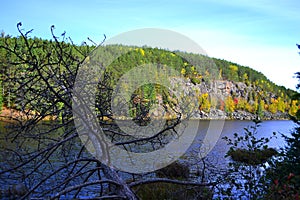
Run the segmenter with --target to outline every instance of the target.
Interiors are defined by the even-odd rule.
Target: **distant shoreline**
[[[238,110],[231,113],[227,113],[223,111],[214,109],[210,111],[210,113],[199,112],[195,112],[191,117],[188,118],[191,120],[227,120],[248,121],[252,121],[257,119],[262,121],[285,120],[290,120],[289,114],[285,113],[280,113],[278,112],[274,114],[265,111],[263,116],[259,118],[255,114],[244,111],[242,111]],[[29,120],[35,116],[34,112],[30,112],[30,114],[27,114],[23,112],[15,110],[16,109],[11,109],[4,107],[3,108],[0,112],[0,121],[5,121],[10,122],[15,121],[15,119]],[[45,121],[54,121],[58,118],[56,117],[47,116],[42,120]],[[122,117],[118,117],[115,119],[120,120],[132,120],[132,118],[128,118],[124,116]],[[165,118],[165,120],[175,120],[175,118]],[[111,119],[105,118],[104,121],[108,121]],[[161,118],[157,118],[158,121]]]

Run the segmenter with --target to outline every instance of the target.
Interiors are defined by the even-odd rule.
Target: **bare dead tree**
[[[74,45],[71,39],[65,37],[65,32],[60,38],[55,35],[53,25],[51,29],[53,40],[46,43],[42,40],[29,37],[31,31],[25,32],[21,28],[21,22],[17,26],[20,34],[20,38],[6,38],[0,48],[11,54],[10,67],[10,73],[6,74],[7,80],[13,83],[11,90],[15,94],[14,103],[10,109],[18,114],[10,116],[7,120],[10,124],[5,133],[1,133],[0,172],[0,185],[14,185],[21,183],[26,186],[19,195],[22,200],[32,196],[38,198],[49,197],[53,199],[65,197],[70,198],[79,198],[93,191],[97,199],[138,199],[134,188],[143,185],[160,182],[201,187],[208,187],[216,183],[197,182],[186,180],[174,180],[167,178],[159,178],[146,174],[133,174],[121,172],[104,164],[90,155],[81,142],[74,124],[74,118],[72,106],[72,98],[75,79],[79,68],[94,47],[88,45],[78,46]],[[135,138],[124,133],[114,124],[109,106],[111,86],[106,82],[102,82],[97,85],[101,95],[96,102],[97,114],[96,118],[102,126],[106,136],[115,144],[125,149],[137,149],[139,145],[150,146],[153,150],[165,145],[165,134],[176,135],[176,127],[181,121],[181,115],[176,119],[167,123],[163,130],[148,138]],[[5,189],[7,195],[13,195],[12,188]],[[109,79],[109,74],[105,74],[105,79]],[[89,132],[93,132],[92,127],[88,127]],[[89,122],[87,121],[83,126],[88,126]]]

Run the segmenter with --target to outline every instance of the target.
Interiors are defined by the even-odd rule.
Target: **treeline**
[[[205,93],[198,93],[199,106],[199,110],[209,113],[211,109],[219,109],[231,114],[236,110],[243,110],[264,117],[264,112],[268,112],[274,114],[278,112],[287,113],[291,115],[295,115],[299,106],[299,102],[293,98],[296,93],[294,90],[287,89],[283,86],[279,86],[270,81],[265,75],[250,68],[243,66],[224,60],[216,59],[212,59],[202,55],[182,52],[172,52],[156,48],[113,45],[105,48],[105,52],[105,56],[113,56],[111,52],[120,52],[121,56],[108,66],[107,72],[113,77],[114,84],[124,74],[134,67],[144,65],[148,63],[154,63],[158,69],[166,66],[171,67],[179,72],[185,78],[195,85],[203,83],[209,87],[213,82],[228,81],[235,85],[235,83],[242,83],[247,88],[243,88],[247,94],[241,95],[231,91],[229,95],[218,98],[211,94]],[[144,105],[139,105],[139,107],[148,107],[157,100],[157,96],[164,93],[162,89],[159,85],[145,85],[133,95],[132,100],[138,96],[145,101]],[[162,99],[167,103],[167,95]]]
[[[0,81],[1,87],[0,100],[1,109],[3,105],[8,108],[25,111],[26,108],[34,105],[25,105],[22,100],[26,98],[32,99],[31,104],[34,104],[35,110],[40,113],[47,112],[45,108],[52,106],[54,104],[55,109],[62,109],[63,105],[61,103],[55,104],[56,100],[46,94],[40,94],[40,90],[45,87],[45,83],[42,78],[37,76],[37,73],[41,73],[44,77],[55,77],[63,76],[68,77],[69,72],[61,66],[68,65],[71,70],[76,70],[76,62],[84,59],[88,53],[96,47],[83,44],[79,46],[72,44],[71,39],[67,42],[58,42],[58,38],[51,40],[45,40],[37,37],[29,38],[30,32],[27,33],[18,37],[13,37],[6,35],[2,32],[0,39]],[[32,70],[34,65],[40,66],[40,70]],[[53,82],[48,84],[57,84]],[[70,80],[68,81],[72,82],[75,80]],[[49,96],[49,98],[44,97]]]
[[[244,110],[248,112],[257,114],[261,116],[264,111],[268,111],[274,114],[278,112],[287,113],[294,116],[298,110],[299,102],[294,98],[296,93],[294,90],[288,89],[283,86],[279,86],[271,81],[262,73],[245,66],[244,66],[224,60],[213,58],[214,63],[216,64],[219,72],[218,75],[218,79],[231,81],[235,83],[240,82],[251,88],[248,92],[248,94],[246,98],[240,96],[233,93],[229,96],[224,99],[224,109],[228,112],[232,112],[235,110]],[[200,56],[193,54],[189,54],[195,57]],[[221,107],[222,110],[222,104]]]
[[[154,62],[157,68],[171,67],[180,73],[180,75],[191,81],[194,85],[205,83],[208,85],[215,81],[227,80],[234,83],[239,82],[244,83],[247,87],[252,88],[251,93],[243,97],[236,94],[232,93],[225,98],[217,100],[205,93],[198,93],[200,111],[209,112],[211,108],[224,110],[229,113],[239,110],[243,110],[261,115],[265,111],[273,113],[280,112],[295,115],[299,106],[299,102],[292,99],[296,92],[282,86],[278,86],[265,77],[262,73],[256,71],[248,67],[243,66],[227,61],[196,54],[177,51],[173,52],[156,48],[114,45],[98,48],[103,48],[103,57],[107,60],[117,57],[107,68],[105,73],[109,86],[114,87],[118,79],[124,74],[134,67]],[[11,37],[1,33],[0,42],[0,67],[1,73],[0,82],[1,86],[0,101],[0,106],[4,106],[17,109],[26,109],[26,105],[20,105],[20,99],[24,98],[20,92],[19,87],[32,77],[37,77],[32,74],[30,65],[22,63],[22,60],[31,57],[33,61],[38,61],[41,68],[47,65],[49,70],[46,72],[41,72],[49,76],[63,75],[68,72],[61,70],[61,66],[65,64],[70,65],[70,69],[76,70],[78,66],[72,66],[71,56],[81,60],[93,50],[96,46],[84,44],[75,46],[70,39],[69,42],[60,42],[60,47],[57,49],[57,42],[49,40],[44,40],[36,37],[26,40],[22,37]],[[158,96],[162,96],[162,100],[166,102],[170,100],[165,93],[167,89],[157,84],[150,84],[143,86],[132,95],[132,102],[136,101],[137,97],[145,100],[139,101],[139,105],[132,104],[134,116],[141,112],[147,112],[147,109],[156,101]],[[39,88],[43,86],[39,80],[36,80],[36,84],[31,86],[32,93]],[[56,101],[43,102],[36,96],[36,105],[43,104],[50,104]],[[62,56],[65,58],[55,60],[54,54],[58,56]],[[63,45],[64,51],[58,52]],[[101,104],[101,99],[98,99],[98,103]],[[108,91],[108,97],[112,94]],[[33,51],[28,51],[31,47]],[[29,55],[25,52],[31,52]],[[19,91],[18,93],[14,93],[14,91]]]

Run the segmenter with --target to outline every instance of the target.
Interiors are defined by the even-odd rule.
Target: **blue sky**
[[[265,74],[269,79],[278,84],[294,89],[297,82],[293,77],[295,72],[300,71],[300,55],[295,44],[300,42],[300,0],[275,1],[267,0],[255,0],[251,1],[241,0],[187,0],[183,1],[175,0],[170,1],[162,0],[158,1],[126,0],[112,0],[60,1],[56,0],[48,1],[35,1],[31,0],[25,1],[10,0],[1,2],[0,13],[0,29],[13,36],[17,35],[16,24],[21,21],[24,29],[35,29],[32,35],[48,39],[50,38],[50,26],[55,25],[57,35],[65,31],[78,45],[88,37],[99,43],[105,34],[109,38],[124,32],[140,28],[163,28],[179,32],[194,40],[211,56],[228,60],[251,67]]]

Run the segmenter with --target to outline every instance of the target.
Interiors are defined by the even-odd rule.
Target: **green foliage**
[[[200,79],[196,77],[192,77],[191,80],[191,81],[194,85],[199,84],[201,83],[201,79]]]
[[[234,65],[229,65],[230,75],[229,73],[230,77],[229,75],[229,80],[235,81],[239,81],[238,68],[238,66]]]
[[[275,113],[278,111],[278,101],[276,99],[272,98],[271,99],[271,103],[268,107],[268,110],[272,113],[274,114]]]
[[[264,100],[260,99],[258,102],[257,115],[261,118],[263,115],[264,110],[265,112],[265,104]]]
[[[2,87],[2,83],[0,79],[0,112],[1,112],[3,105],[3,92],[2,89],[3,91]]]
[[[292,106],[289,112],[292,116],[292,118],[296,125],[290,137],[282,134],[286,142],[286,147],[282,148],[280,153],[278,157],[273,160],[269,169],[268,169],[266,177],[268,181],[268,186],[266,192],[267,198],[278,199],[300,199],[300,116],[298,115],[300,110],[296,111],[297,109],[296,103],[300,100],[300,96],[295,96],[299,99],[292,100]],[[297,87],[297,89],[300,89],[300,83]],[[300,82],[300,76],[298,76],[299,84]]]
[[[156,171],[156,175],[159,177],[165,178],[176,179],[185,179],[189,178],[190,171],[188,166],[179,162],[174,162],[166,167]]]
[[[201,94],[199,97],[199,108],[200,110],[205,112],[209,112],[211,107],[211,104],[209,100],[209,94],[207,93],[203,93],[205,94]]]
[[[229,164],[229,175],[227,180],[230,185],[225,191],[228,196],[233,197],[240,199],[246,198],[247,199],[257,199],[262,198],[263,194],[263,190],[265,186],[265,180],[261,173],[261,169],[266,167],[265,162],[269,161],[276,153],[276,150],[268,148],[267,144],[272,137],[268,138],[263,137],[261,138],[257,138],[258,128],[260,125],[260,121],[254,121],[254,125],[243,129],[245,130],[244,134],[240,134],[234,133],[233,139],[226,137],[222,137],[227,143],[230,147],[230,149],[227,153],[226,157],[230,156],[232,160]],[[272,134],[275,136],[275,133]]]
[[[296,115],[298,111],[298,108],[299,110],[297,103],[298,105],[298,101],[296,100],[292,100],[292,102],[289,110],[289,114],[294,117],[296,117]]]
[[[239,110],[246,110],[247,102],[244,98],[239,98],[237,103],[236,108]]]
[[[270,167],[267,172],[266,177],[268,181],[266,195],[268,198],[277,199],[295,199],[300,198],[300,124],[298,123],[294,131],[291,135],[291,137],[289,137],[282,135],[285,139],[287,144],[286,147],[281,149],[279,156],[274,159]]]
[[[186,199],[211,199],[213,194],[212,190],[208,187],[198,186],[189,186],[171,183],[158,182],[139,186],[136,188],[137,194],[140,199],[150,199],[148,200],[157,199],[179,199],[177,200]],[[188,166],[179,162],[174,162],[168,166],[159,170],[155,172],[157,177],[164,178],[182,180],[188,180],[190,172]]]
[[[170,199],[175,200],[192,199],[203,200],[212,199],[213,195],[213,193],[211,189],[207,187],[179,185],[170,183],[165,183],[161,182],[163,183],[153,183],[136,187],[136,188],[133,189],[136,190],[137,195],[140,199],[145,200],[165,200]]]
[[[277,100],[278,101],[277,106],[278,111],[283,112],[287,111],[286,110],[286,105],[284,101],[281,97],[278,97]]]
[[[256,149],[253,151],[252,151],[245,149],[241,149],[239,148],[235,150],[232,149],[227,153],[234,161],[243,163],[249,165],[258,165],[267,162],[271,157],[276,155],[278,152],[273,148],[260,149]]]
[[[222,72],[220,73],[222,74],[215,77],[223,77],[223,79],[228,80],[246,83],[249,87],[251,85],[272,93],[277,94],[279,94],[279,91],[284,92],[282,93],[286,94],[286,98],[291,98],[295,95],[295,91],[286,88],[282,86],[279,86],[270,81],[267,77],[260,72],[254,70],[248,67],[239,65],[225,60],[217,59],[213,58],[215,59],[213,59],[218,68],[218,72]]]
[[[0,81],[2,82],[3,106],[20,111],[39,121],[45,119],[61,119],[71,115],[65,112],[65,103],[69,101],[71,97],[69,89],[73,84],[75,79],[74,75],[79,65],[94,47],[86,45],[76,46],[66,39],[62,41],[58,41],[57,37],[53,37],[54,41],[50,40],[44,40],[36,37],[30,38],[30,31],[25,34],[20,30],[20,26],[18,23],[18,30],[21,35],[16,38],[6,36],[0,38],[0,66],[1,74]],[[53,91],[48,91],[50,86]],[[60,95],[58,99],[55,94]]]
[[[225,100],[225,111],[229,113],[230,113],[234,112],[235,108],[235,104],[231,96],[228,96]]]
[[[273,160],[270,167],[267,172],[266,177],[268,181],[268,186],[266,190],[266,198],[275,199],[300,199],[300,110],[299,108],[300,94],[296,93],[293,97],[290,108],[289,109],[289,113],[296,126],[291,134],[291,136],[289,137],[283,134],[282,135],[286,142],[286,147],[282,148],[280,153],[277,158]],[[298,83],[296,89],[300,90],[300,72],[296,72],[296,78],[298,79]]]
[[[271,187],[269,187],[264,197],[265,199],[280,200],[295,200],[300,199],[299,191],[300,190],[296,188],[299,188],[299,177],[294,177],[296,176],[292,173],[288,174],[290,175],[284,177],[279,183],[279,179],[275,179],[272,183]]]
[[[154,63],[158,69],[165,67],[170,67],[176,70],[181,75],[189,79],[195,85],[204,82],[207,84],[214,80],[223,79],[236,82],[244,82],[247,86],[251,86],[255,91],[248,95],[248,99],[240,97],[238,103],[234,104],[228,98],[224,103],[228,105],[220,105],[220,109],[225,109],[229,113],[239,109],[258,114],[262,117],[264,110],[274,113],[278,111],[283,112],[289,112],[291,115],[295,115],[295,111],[298,104],[290,100],[296,92],[276,85],[269,80],[261,73],[247,67],[223,60],[213,58],[212,59],[202,55],[177,51],[173,52],[156,48],[115,45],[111,45],[105,47],[99,56],[103,56],[104,60],[108,60],[113,57],[119,57],[109,65],[104,75],[108,86],[114,88],[117,82],[121,77],[125,73],[137,66],[141,66],[148,63]],[[23,37],[14,38],[4,35],[0,40],[0,64],[3,98],[3,105],[9,107],[17,109],[27,109],[19,103],[19,99],[23,98],[21,93],[13,92],[23,83],[17,80],[23,79],[23,82],[35,76],[35,72],[31,72],[31,66],[27,64],[22,64],[21,59],[29,60],[33,63],[37,61],[41,64],[46,64],[46,61],[50,61],[52,70],[45,73],[55,73],[59,75],[66,73],[62,71],[62,63],[57,63],[56,53],[53,49],[57,47],[58,43],[50,40],[45,40],[35,37],[29,39],[27,45]],[[82,55],[86,55],[96,47],[83,45],[79,46],[65,41],[58,44],[67,52],[63,56],[64,63],[68,63],[68,57],[71,55],[83,59]],[[152,86],[143,86],[137,91],[143,99],[149,100],[146,107],[151,106],[157,95],[161,95],[163,91],[158,85]],[[97,99],[96,102],[99,106],[109,106],[105,99]],[[112,93],[111,91],[104,91],[108,99]],[[29,46],[32,46],[32,54],[27,54]],[[216,106],[217,102],[211,102],[213,99],[208,99],[210,104]],[[39,102],[37,97],[36,104],[48,104],[45,102]],[[71,64],[71,69],[75,70],[76,66]],[[258,100],[258,96],[262,100],[261,106]],[[34,87],[43,87],[44,82],[40,85]],[[16,54],[10,50],[15,49]],[[274,94],[272,98],[270,97],[270,93]],[[156,78],[160,78],[159,73]],[[231,95],[232,100],[235,97]],[[262,105],[264,103],[269,106]],[[191,64],[187,60],[192,62]]]

